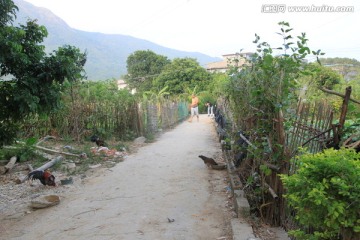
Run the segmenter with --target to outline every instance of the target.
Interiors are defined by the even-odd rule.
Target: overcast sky
[[[24,0],[37,6],[47,8],[65,21],[73,28],[86,31],[128,35],[139,38],[148,40],[163,46],[179,50],[200,52],[217,58],[225,54],[239,52],[242,48],[244,52],[255,51],[255,46],[252,42],[256,33],[260,36],[261,40],[269,42],[272,47],[279,47],[282,43],[281,37],[275,33],[279,31],[278,21],[287,21],[294,29],[293,34],[297,36],[302,32],[306,32],[309,40],[309,47],[314,50],[320,49],[326,53],[325,57],[346,57],[360,59],[360,33],[359,29],[360,19],[360,1],[354,0],[311,0],[296,1],[292,0],[157,0],[103,0],[99,1],[81,0]],[[290,12],[293,6],[311,7],[315,10],[322,5],[322,12]],[[349,12],[324,12],[329,8],[349,5],[353,11]],[[276,13],[268,13],[272,11],[283,11]]]

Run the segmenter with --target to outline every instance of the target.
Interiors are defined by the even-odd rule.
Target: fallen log
[[[59,156],[55,158],[49,162],[48,162],[40,167],[34,170],[40,170],[44,171],[49,168],[56,164],[56,163],[61,161],[63,160],[63,156]]]
[[[45,170],[51,167],[57,163],[63,160],[63,156],[59,156],[55,158],[49,162],[46,163],[40,167],[34,170],[46,171]],[[21,182],[22,183],[26,181],[27,179],[28,181],[28,175],[22,179]]]
[[[12,156],[10,160],[5,167],[5,173],[9,172],[15,165],[16,161],[17,161],[17,157],[16,156]]]

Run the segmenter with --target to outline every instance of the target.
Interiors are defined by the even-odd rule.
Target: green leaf
[[[36,144],[37,140],[35,137],[30,138],[26,139],[26,143],[25,141],[26,145],[31,146]]]

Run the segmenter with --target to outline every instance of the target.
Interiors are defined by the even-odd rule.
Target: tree
[[[30,113],[37,113],[46,112],[59,105],[61,84],[66,80],[73,81],[84,77],[84,72],[83,67],[86,61],[86,53],[81,53],[79,49],[71,46],[64,46],[46,56],[45,47],[41,44],[47,35],[47,31],[45,27],[37,24],[36,20],[28,20],[25,25],[13,26],[13,22],[16,17],[17,6],[10,0],[2,0],[0,3],[1,7],[0,16],[0,115],[0,145],[11,143],[15,137],[17,129],[17,123]]]
[[[321,63],[326,66],[327,66],[341,74],[346,82],[348,82],[354,79],[359,75],[360,71],[360,63],[359,61],[355,59],[345,58],[341,58],[335,57],[337,58],[321,58]]]
[[[194,59],[190,58],[176,58],[170,64],[166,66],[162,72],[157,78],[154,83],[154,87],[157,89],[161,89],[168,85],[170,94],[180,94],[184,93],[184,89],[188,88],[193,89],[197,86],[199,91],[206,89],[206,85],[210,82],[211,76],[204,68],[200,66],[198,62]]]
[[[322,66],[320,64],[316,63],[311,63],[305,66],[306,74],[311,76],[311,82],[308,84],[315,84],[317,88],[320,88],[333,89],[334,85],[338,84],[341,82],[342,78],[337,72],[328,67]]]
[[[141,92],[150,90],[152,86],[152,81],[160,74],[164,67],[170,63],[170,60],[165,56],[159,55],[149,50],[142,50],[132,53],[127,59],[127,70],[128,74],[125,78],[127,83],[128,83],[129,87],[134,88]]]

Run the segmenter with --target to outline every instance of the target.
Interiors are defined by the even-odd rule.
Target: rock
[[[95,164],[97,165],[93,165],[89,166],[90,169],[94,169],[99,167],[102,165],[100,164]]]
[[[97,151],[98,152],[104,151],[105,152],[109,151],[109,148],[107,147],[99,147]]]
[[[142,136],[137,138],[134,140],[135,145],[136,144],[144,144],[146,140],[146,138]]]
[[[65,169],[70,170],[71,170],[76,168],[76,164],[72,162],[68,163],[63,164],[65,168]]]
[[[59,204],[60,200],[60,197],[56,195],[46,195],[44,196],[40,196],[32,200],[30,206],[37,209],[44,208],[52,206]]]
[[[60,180],[62,186],[63,185],[73,184],[73,178],[71,177],[69,178],[68,178]]]

